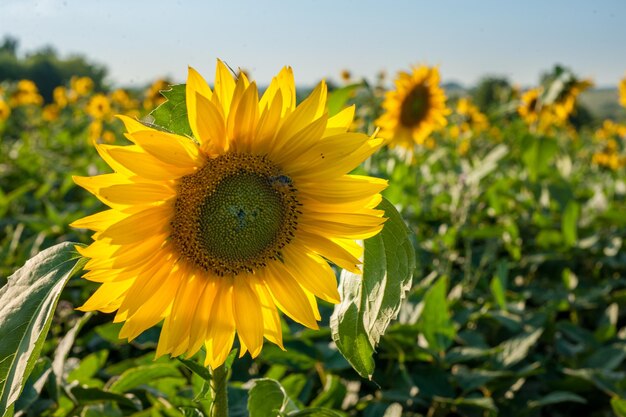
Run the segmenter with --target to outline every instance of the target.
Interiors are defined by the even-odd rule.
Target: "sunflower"
[[[7,103],[2,99],[0,97],[0,122],[7,120],[11,113],[11,109]]]
[[[111,105],[109,99],[103,94],[95,94],[90,100],[87,106],[86,110],[89,115],[96,119],[103,119],[107,117],[111,112]]]
[[[414,68],[411,74],[401,71],[395,80],[395,90],[387,92],[383,105],[384,113],[375,123],[381,128],[380,136],[388,140],[394,145],[399,145],[411,149],[414,143],[423,144],[428,136],[433,132],[447,125],[446,116],[450,112],[445,103],[446,98],[443,89],[439,86],[440,78],[438,68],[422,66]]]
[[[242,75],[235,81],[226,66],[219,60],[213,91],[197,72],[190,67],[186,87],[186,105],[193,138],[152,129],[133,119],[121,115],[131,146],[96,145],[98,152],[115,172],[94,177],[74,177],[75,181],[111,208],[75,222],[71,225],[95,231],[93,244],[79,251],[89,259],[85,278],[102,284],[80,309],[86,311],[116,312],[115,321],[124,323],[119,336],[130,340],[163,320],[156,355],[192,356],[204,345],[207,364],[214,368],[224,363],[237,334],[242,356],[247,350],[254,358],[260,353],[264,338],[283,348],[279,310],[303,326],[315,329],[320,318],[316,297],[332,303],[339,302],[335,273],[327,261],[358,274],[362,249],[354,240],[369,238],[383,229],[383,212],[376,209],[387,181],[348,173],[382,146],[382,139],[347,132],[355,113],[352,106],[329,118],[326,109],[327,88],[324,81],[297,107],[292,69],[283,68],[259,100],[256,84]]]
[[[620,81],[619,86],[619,101],[621,105],[621,106],[626,107],[626,76]]]

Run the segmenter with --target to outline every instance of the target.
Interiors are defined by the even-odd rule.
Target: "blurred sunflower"
[[[536,123],[539,117],[540,105],[539,101],[540,89],[534,88],[523,93],[520,100],[520,103],[517,110],[519,114],[526,123],[530,125]]]
[[[626,107],[626,77],[625,77],[620,81],[619,86],[619,101],[622,106]]]
[[[7,120],[11,113],[11,109],[7,103],[4,100],[0,99],[0,122]]]
[[[12,95],[10,99],[10,103],[12,107],[24,106],[29,105],[33,105],[40,106],[43,102],[43,98],[39,93],[36,85],[33,81],[29,80],[20,80],[17,84],[17,89]]]
[[[70,85],[72,90],[79,96],[85,96],[89,94],[93,90],[94,84],[93,80],[90,77],[85,76],[81,77],[72,77],[70,81]]]
[[[111,107],[109,99],[105,95],[101,94],[95,94],[90,100],[87,106],[86,110],[88,114],[96,119],[103,119],[110,115],[111,111]]]
[[[68,93],[66,87],[62,86],[59,86],[54,88],[53,93],[53,97],[54,101],[60,109],[61,108],[65,108],[68,104]]]
[[[565,89],[561,95],[555,101],[552,106],[555,115],[562,123],[566,122],[570,115],[574,112],[577,99],[581,92],[582,92],[593,86],[593,82],[590,80],[576,80],[569,85],[569,88]]]
[[[72,226],[93,229],[95,242],[79,252],[90,259],[85,278],[103,284],[80,309],[116,312],[115,322],[124,322],[119,337],[132,339],[164,319],[156,354],[192,355],[204,345],[207,364],[215,368],[223,363],[238,335],[242,355],[248,350],[254,358],[260,353],[264,338],[282,347],[281,325],[277,308],[308,328],[317,328],[320,317],[315,296],[336,304],[339,300],[335,275],[327,260],[358,274],[362,249],[354,240],[368,238],[382,230],[383,212],[375,209],[387,182],[381,179],[347,174],[380,147],[383,140],[346,132],[354,117],[354,106],[329,118],[326,109],[327,88],[324,81],[297,107],[292,69],[283,68],[259,100],[257,86],[243,74],[235,81],[224,63],[218,61],[213,91],[197,72],[190,68],[186,86],[187,113],[194,139],[152,129],[132,119],[120,115],[133,146],[96,145],[99,153],[116,172],[94,177],[74,177],[75,182],[94,194],[112,209],[78,220]]]
[[[437,67],[420,66],[414,68],[411,74],[401,71],[395,80],[395,90],[387,92],[383,104],[384,114],[376,120],[376,124],[381,128],[380,136],[388,140],[393,145],[399,145],[411,149],[415,143],[420,145],[424,144],[427,137],[433,132],[447,125],[446,116],[450,112],[445,103],[446,98],[443,89],[439,86],[440,76]]]

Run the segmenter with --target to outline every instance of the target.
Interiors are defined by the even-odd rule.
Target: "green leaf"
[[[500,351],[497,356],[497,360],[505,367],[508,367],[514,365],[522,360],[527,356],[530,349],[536,344],[543,332],[544,328],[538,328],[532,331],[525,332],[502,343],[498,347]]]
[[[347,389],[338,376],[329,374],[326,379],[322,393],[317,397],[311,401],[310,405],[316,407],[339,408],[342,403],[347,392]]]
[[[192,136],[192,132],[189,124],[186,103],[186,84],[173,85],[169,90],[162,91],[161,93],[167,100],[160,105],[149,114],[154,118],[153,124],[163,128],[173,133],[181,135]]]
[[[353,97],[357,89],[363,84],[358,83],[356,84],[352,84],[332,91],[328,93],[327,105],[329,117],[331,117],[340,112],[345,106],[348,100]]]
[[[432,287],[428,289],[424,298],[424,308],[418,323],[420,330],[427,341],[430,349],[437,352],[445,352],[452,342],[456,334],[456,330],[451,318],[446,297],[447,295],[447,277],[441,276]]]
[[[497,268],[496,273],[492,279],[490,283],[490,289],[496,303],[501,310],[506,310],[506,298],[505,291],[507,287],[508,275],[508,270],[507,265],[505,261],[502,261],[497,264]]]
[[[530,136],[525,138],[523,146],[524,150],[522,154],[522,159],[527,168],[530,180],[534,183],[542,173],[547,172],[551,162],[558,151],[558,145],[555,140],[549,138]]]
[[[66,334],[61,340],[55,349],[54,360],[52,364],[52,369],[56,377],[57,384],[61,385],[64,375],[66,359],[76,339],[77,334],[83,326],[91,317],[93,313],[89,312],[82,316]]]
[[[98,388],[85,388],[81,386],[75,386],[71,388],[71,394],[78,403],[82,405],[86,404],[110,402],[111,401],[130,409],[141,410],[141,402],[131,397],[128,397],[121,394],[104,391]]]
[[[212,377],[209,369],[205,367],[190,359],[186,359],[179,357],[177,359],[186,367],[191,371],[202,378],[206,381],[211,381]]]
[[[62,243],[43,251],[31,259],[21,268],[8,278],[7,284],[0,289],[0,361],[0,409],[5,410],[16,401],[38,357],[50,326],[61,291],[74,272],[80,269],[83,263],[78,261],[80,257],[74,249],[75,243]]]
[[[296,409],[279,382],[271,379],[257,379],[250,390],[248,400],[248,409],[250,417],[276,417],[281,412],[288,412]]]
[[[612,397],[610,402],[613,410],[617,417],[626,417],[626,399],[620,398],[616,396],[615,396],[613,397]]]
[[[562,232],[565,244],[569,246],[574,246],[578,240],[577,227],[578,220],[580,212],[580,205],[571,199],[567,204],[563,213],[562,218]]]
[[[384,210],[387,220],[381,233],[364,241],[363,276],[342,270],[340,281],[341,303],[336,306],[330,321],[332,336],[339,350],[358,373],[363,377],[371,378],[374,368],[373,354],[376,345],[392,319],[396,317],[400,309],[401,302],[410,287],[416,263],[414,249],[409,238],[410,232],[397,211],[391,203],[384,198],[378,208]]]
[[[168,377],[180,377],[181,375],[177,368],[168,364],[153,364],[139,366],[130,369],[121,374],[119,378],[109,386],[108,391],[119,393],[123,393],[128,391],[141,385],[148,384],[158,379]]]
[[[289,417],[344,417],[344,415],[330,409],[324,408],[315,407],[313,408],[309,408],[289,413],[288,414]]]
[[[528,407],[531,408],[543,407],[543,406],[565,402],[574,402],[584,404],[588,403],[584,398],[571,392],[563,391],[555,391],[537,400],[531,401],[528,402]]]

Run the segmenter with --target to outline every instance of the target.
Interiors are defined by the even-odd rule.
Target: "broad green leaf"
[[[82,262],[79,262],[80,257],[74,249],[75,243],[62,243],[43,251],[31,259],[21,268],[8,278],[7,284],[0,289],[0,361],[0,410],[5,410],[16,401],[38,357],[50,326],[57,303],[63,288],[74,272],[82,268]]]
[[[154,364],[150,365],[144,365],[129,369],[120,375],[120,377],[111,384],[108,389],[109,392],[123,393],[128,391],[141,385],[148,384],[158,379],[168,377],[180,377],[181,375],[177,368],[169,364]]]
[[[357,89],[363,84],[358,83],[356,84],[352,84],[329,92],[327,101],[328,113],[330,117],[331,117],[338,113],[343,109],[350,98],[353,97]]]
[[[561,226],[562,228],[562,232],[565,244],[569,246],[574,246],[578,240],[577,225],[580,212],[580,205],[571,199],[567,204],[563,213]]]
[[[543,407],[543,406],[565,402],[574,402],[584,404],[588,403],[584,398],[578,395],[571,392],[563,391],[554,391],[543,397],[538,400],[528,401],[528,407],[531,408]]]
[[[381,233],[364,241],[363,276],[342,270],[340,281],[340,290],[342,302],[335,307],[330,323],[333,339],[341,353],[362,377],[371,378],[374,368],[373,354],[376,345],[392,319],[396,317],[400,309],[401,302],[410,287],[416,262],[414,249],[409,237],[410,232],[400,215],[392,204],[384,199],[378,208],[384,210],[387,220]]]
[[[189,124],[186,103],[186,84],[173,85],[169,90],[162,91],[161,93],[167,100],[160,105],[149,114],[154,118],[153,124],[163,128],[171,132],[181,135],[192,136],[192,132]]]
[[[617,417],[626,417],[626,399],[617,397],[618,396],[613,396],[615,397],[612,397],[610,402],[613,410]]]
[[[427,341],[430,349],[437,352],[445,352],[452,342],[456,334],[456,330],[450,316],[447,300],[447,277],[441,276],[432,287],[428,289],[424,298],[424,307],[418,323],[419,328],[422,334]]]
[[[295,411],[295,407],[287,395],[283,387],[277,381],[270,379],[257,379],[250,390],[248,400],[248,410],[251,417],[276,417],[281,412]]]

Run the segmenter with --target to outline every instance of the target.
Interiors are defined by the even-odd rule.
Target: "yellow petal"
[[[305,246],[315,252],[342,268],[357,274],[361,273],[359,267],[362,257],[362,248],[353,241],[345,239],[332,239],[326,236],[299,230],[297,235]]]
[[[223,364],[233,344],[235,333],[235,323],[233,315],[233,283],[231,279],[225,277],[219,282],[217,292],[211,310],[211,319],[207,331],[207,339],[205,344],[207,352],[205,360],[205,364],[215,368]]]
[[[214,92],[222,106],[224,115],[228,115],[231,105],[235,88],[235,83],[232,74],[225,64],[219,59],[217,63],[214,87]]]
[[[298,246],[293,244],[287,246],[283,249],[285,262],[292,271],[295,276],[302,287],[318,297],[332,303],[339,303],[340,300],[335,273],[326,261],[322,260],[319,256],[312,255]]]
[[[233,140],[233,144],[237,146],[236,151],[250,151],[249,143],[255,139],[255,135],[259,116],[258,95],[256,84],[252,83],[247,88],[237,103],[236,109],[231,110],[230,116],[234,116],[228,120],[229,137]],[[243,145],[240,150],[239,145]]]
[[[263,273],[252,276],[249,282],[258,296],[261,306],[263,319],[264,335],[268,340],[277,345],[284,350],[282,335],[282,330],[280,318],[274,302],[264,282],[258,276],[264,274]]]
[[[236,324],[237,332],[241,341],[247,348],[254,359],[260,353],[263,343],[263,318],[261,306],[258,296],[248,283],[249,277],[246,275],[234,277],[234,316]]]
[[[191,166],[185,166],[181,167],[165,163],[145,151],[140,147],[135,145],[131,146],[122,146],[100,145],[101,151],[101,155],[106,155],[108,163],[118,172],[117,168],[113,167],[112,163],[119,167],[123,167],[124,171],[151,180],[164,181],[176,179],[194,172],[195,167]]]
[[[305,293],[287,268],[279,261],[269,262],[266,268],[268,272],[262,277],[265,283],[278,307],[286,314],[295,321],[313,329],[319,328],[315,318],[315,313],[311,310],[309,302]]]
[[[203,96],[197,95],[196,99],[197,107],[197,113],[201,115],[197,120],[197,126],[198,134],[202,139],[202,143],[201,147],[207,154],[222,153],[228,149],[228,139],[226,133],[226,129],[224,117],[221,107],[217,106]]]
[[[201,75],[196,70],[191,67],[188,67],[188,75],[186,85],[186,104],[189,124],[195,138],[202,144],[204,139],[200,133],[198,126],[199,119],[203,117],[202,113],[197,112],[196,96],[200,95],[204,97],[208,100],[210,100],[212,93],[207,83]]]
[[[199,148],[190,139],[177,135],[153,130],[151,131],[138,131],[126,136],[133,142],[158,159],[167,164],[171,164],[180,167],[198,167],[203,165],[204,160],[202,156],[199,152]]]

